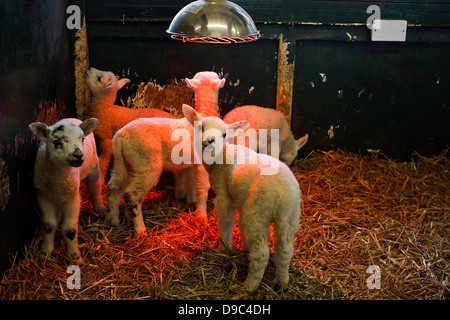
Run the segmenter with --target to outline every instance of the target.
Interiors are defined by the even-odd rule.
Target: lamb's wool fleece
[[[203,157],[205,167],[209,174],[210,183],[216,194],[216,210],[220,239],[225,247],[231,248],[231,241],[235,211],[240,211],[239,224],[243,238],[245,248],[249,250],[249,258],[250,262],[247,277],[243,286],[249,291],[253,291],[258,287],[263,276],[269,257],[268,237],[270,223],[275,222],[275,254],[276,280],[282,284],[287,284],[289,279],[288,269],[294,248],[294,238],[298,229],[301,212],[301,194],[298,182],[290,170],[285,164],[274,158],[264,154],[259,154],[241,145],[224,143],[224,137],[228,130],[244,129],[249,125],[244,120],[227,125],[217,117],[210,117],[202,118],[190,106],[183,105],[183,111],[187,119],[195,125],[194,121],[199,121],[202,125],[195,128],[194,144],[199,145],[196,141],[201,138],[202,150],[195,151],[203,154],[205,150],[214,149],[216,159],[221,159],[222,164],[216,162],[211,164],[206,163]],[[277,173],[262,176],[262,170],[270,165],[278,167]],[[220,134],[210,135],[208,129],[220,130]],[[234,159],[233,163],[229,165],[226,159]]]
[[[187,86],[193,89],[195,93],[195,110],[203,116],[218,116],[218,91],[225,84],[225,79],[220,79],[216,72],[203,71],[195,74],[192,79],[186,78],[185,79]],[[201,181],[206,179],[207,173],[201,164],[196,164],[193,166],[180,170],[175,173],[176,181],[176,198],[179,199],[187,198],[189,203],[196,203],[196,195],[198,187],[197,180]],[[200,187],[204,183],[200,182]]]
[[[96,130],[96,136],[99,146],[100,165],[103,183],[110,162],[112,151],[111,147],[114,134],[121,128],[133,120],[143,117],[149,118],[154,117],[174,118],[170,113],[160,110],[152,108],[147,108],[135,109],[114,105],[117,96],[117,92],[126,84],[131,81],[126,78],[118,79],[112,72],[99,70],[91,67],[86,72],[85,76],[87,84],[92,93],[91,102],[89,110],[90,116],[99,119],[99,124]]]
[[[78,219],[81,202],[79,190],[81,180],[85,180],[93,202],[94,210],[101,215],[104,215],[104,206],[100,195],[101,187],[99,165],[94,136],[92,132],[98,124],[98,119],[89,119],[83,122],[77,119],[68,118],[61,120],[49,127],[42,123],[38,122],[30,124],[30,128],[37,138],[41,140],[35,162],[34,185],[37,192],[37,198],[42,214],[44,234],[44,239],[41,249],[42,253],[52,253],[54,238],[57,226],[61,222],[63,235],[66,242],[69,259],[81,261],[81,256],[77,245]]]
[[[305,145],[308,139],[308,134],[297,140],[295,139],[283,114],[279,111],[272,109],[251,105],[245,105],[247,106],[238,107],[227,113],[223,119],[225,123],[230,124],[240,120],[244,120],[250,123],[249,128],[256,130],[257,137],[259,137],[259,129],[267,129],[267,154],[277,157],[286,164],[289,165],[295,160],[298,150]],[[279,155],[272,151],[271,145],[275,142],[271,140],[271,129],[279,129],[279,140],[278,145]],[[234,137],[230,142],[238,143],[238,137]],[[260,148],[256,147],[257,148],[252,148],[254,151],[261,152]],[[248,142],[246,138],[246,147],[252,147]]]
[[[287,122],[283,114],[277,110],[250,105],[234,108],[222,119],[229,124],[241,120],[247,120],[250,124],[250,128],[256,130],[255,143],[254,147],[247,138],[245,142],[236,137],[228,142],[236,143],[245,143],[245,146],[251,148],[255,151],[270,154],[278,158],[289,166],[295,160],[298,150],[305,145],[308,139],[308,135],[296,140],[293,135]],[[219,116],[218,103],[218,97],[219,89],[223,87],[225,83],[225,79],[220,79],[216,72],[203,71],[196,74],[193,79],[186,78],[186,82],[195,92],[195,110],[203,116]],[[263,151],[258,145],[260,129],[267,129],[267,148]],[[279,129],[278,152],[270,146],[274,143],[271,139],[271,129]]]
[[[148,191],[157,184],[162,171],[175,171],[194,166],[192,146],[193,126],[185,119],[149,118],[141,118],[131,122],[116,133],[113,140],[113,151],[115,162],[111,179],[107,186],[107,205],[106,224],[119,225],[119,205],[123,194],[126,212],[132,219],[135,231],[139,236],[146,233],[141,210],[142,202]],[[206,220],[206,204],[208,193],[210,187],[206,170],[205,175],[197,174],[196,187],[196,201],[199,217]],[[172,161],[172,151],[176,147],[178,151],[189,152],[190,157],[186,163],[176,164]],[[187,136],[181,137],[177,136],[172,138],[172,133],[178,129]]]
[[[188,86],[195,91],[195,110],[199,113],[204,116],[218,116],[219,112],[218,107],[218,93],[220,88],[222,88],[225,83],[225,79],[220,79],[217,73],[208,71],[203,71],[195,74],[194,78],[190,79],[186,78],[185,80]]]

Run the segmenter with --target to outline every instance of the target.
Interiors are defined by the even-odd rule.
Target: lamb
[[[187,86],[193,89],[195,93],[195,110],[203,116],[218,116],[218,90],[223,87],[226,79],[220,79],[218,75],[215,72],[203,71],[195,74],[192,79],[186,78],[185,79]],[[197,175],[207,175],[200,163],[190,167],[179,171],[175,174],[177,183],[176,194],[176,198],[179,199],[187,198],[188,202],[195,203],[196,185]]]
[[[96,136],[99,147],[99,157],[101,172],[101,181],[104,182],[108,169],[112,152],[111,148],[113,135],[121,128],[133,120],[143,117],[155,117],[174,118],[170,113],[160,110],[151,108],[135,109],[114,105],[118,90],[131,81],[126,78],[119,79],[111,72],[103,71],[90,67],[85,74],[85,78],[88,86],[92,93],[90,108],[90,116],[98,118],[100,122],[96,132]]]
[[[206,203],[210,186],[207,173],[200,164],[194,164],[192,145],[193,127],[186,119],[152,118],[141,118],[131,122],[116,133],[113,139],[112,149],[115,162],[111,178],[107,185],[107,195],[106,204],[107,210],[105,222],[111,225],[119,225],[119,206],[122,195],[126,212],[131,219],[137,236],[145,235],[146,231],[142,215],[142,201],[149,190],[157,184],[162,171],[177,171],[188,168],[194,168],[195,172],[195,200],[198,212],[197,217],[206,221]]]
[[[93,203],[94,211],[103,216],[105,209],[100,195],[101,189],[100,172],[94,136],[91,132],[98,126],[98,120],[94,118],[88,119],[83,122],[77,119],[68,118],[61,120],[49,127],[42,122],[34,122],[29,125],[32,132],[40,141],[35,163],[34,184],[37,194],[37,200],[42,214],[44,237],[41,249],[42,254],[51,254],[54,246],[54,238],[59,222],[62,226],[61,230],[66,243],[68,257],[77,262],[82,262],[77,240],[79,211],[81,203],[79,188],[81,180],[85,180]]]
[[[267,149],[263,151],[256,143],[253,147],[246,139],[246,146],[251,148],[255,151],[269,154],[278,158],[287,165],[289,165],[296,159],[298,150],[306,144],[308,139],[308,134],[307,134],[296,141],[283,114],[279,111],[272,109],[251,105],[246,105],[234,109],[227,113],[223,119],[225,123],[229,124],[241,120],[245,120],[249,122],[250,128],[255,130],[256,135],[254,139],[259,139],[260,129],[267,129]],[[278,148],[273,149],[271,145],[275,142],[271,140],[271,134],[273,129],[278,129]],[[243,139],[239,139],[239,135],[234,138],[234,142],[243,141]],[[251,131],[249,130],[240,135],[242,138]],[[276,152],[277,149],[280,153]]]
[[[239,225],[243,237],[244,247],[249,250],[249,265],[247,277],[244,283],[244,288],[250,292],[256,290],[262,279],[269,257],[268,236],[270,223],[275,222],[275,253],[276,281],[284,285],[288,283],[289,277],[288,271],[294,247],[294,239],[299,226],[299,222],[301,214],[301,192],[297,181],[288,167],[277,159],[264,154],[259,154],[244,146],[225,143],[226,136],[231,136],[233,130],[245,130],[249,124],[245,121],[239,121],[231,124],[227,124],[217,117],[201,117],[191,106],[183,105],[183,111],[186,118],[194,127],[194,148],[198,155],[202,156],[203,165],[209,174],[210,183],[216,194],[216,212],[220,239],[223,247],[230,249],[235,211],[239,210]],[[262,172],[269,167],[276,167],[277,171],[270,174]]]
[[[244,137],[248,134],[250,139],[242,139],[238,136],[228,142],[238,143],[242,143],[257,152],[264,153],[277,157],[282,161],[289,165],[295,160],[298,150],[304,146],[307,142],[308,138],[307,134],[296,141],[283,114],[277,110],[250,105],[234,108],[222,118],[226,123],[230,124],[239,120],[245,120],[249,122],[250,126],[248,131],[239,136]],[[195,110],[204,116],[218,116],[218,91],[225,83],[225,79],[220,79],[216,72],[198,72],[193,79],[185,79],[188,86],[195,90]],[[257,143],[259,140],[260,129],[267,129],[267,149],[263,149]],[[271,148],[272,143],[271,138],[272,129],[278,129],[279,137],[277,151]],[[255,136],[249,136],[250,129],[254,129]],[[255,142],[253,145],[251,139]]]
[[[225,79],[220,79],[216,72],[203,71],[196,74],[193,79],[185,79],[187,85],[195,91],[195,110],[203,116],[218,116],[219,112],[218,107],[218,93],[219,89],[223,87],[225,83]]]

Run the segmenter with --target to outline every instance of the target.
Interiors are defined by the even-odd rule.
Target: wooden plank
[[[308,132],[314,148],[326,150],[338,147],[354,152],[365,151],[370,148],[379,149],[384,153],[394,157],[410,156],[411,149],[423,153],[440,152],[449,140],[448,124],[450,110],[446,107],[450,98],[447,78],[450,74],[447,59],[450,52],[450,44],[385,43],[321,41],[297,42],[295,74],[292,119],[292,129],[295,136],[300,136]],[[334,127],[334,137],[330,137],[328,131]],[[304,152],[308,152],[312,146],[307,145]]]
[[[295,62],[289,63],[288,55],[290,54],[289,49],[293,49],[295,44],[290,46],[290,42],[284,40],[283,34],[281,34],[279,39],[278,54],[277,81],[276,109],[276,110],[281,111],[290,125],[291,120],[292,106],[293,88],[294,74]]]

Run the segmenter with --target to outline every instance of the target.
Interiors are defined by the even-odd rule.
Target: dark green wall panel
[[[309,131],[311,138],[306,149],[317,148],[324,150],[342,148],[355,152],[359,150],[378,149],[392,157],[407,157],[414,151],[429,154],[439,153],[450,142],[450,70],[448,60],[450,53],[450,44],[424,44],[356,42],[306,41],[297,43],[297,48],[292,125],[294,132],[298,135]],[[335,136],[330,139],[331,131]]]
[[[65,27],[65,19],[66,1],[44,0],[40,1],[0,1],[0,30],[1,34],[0,49],[0,194],[1,201],[0,212],[0,274],[9,266],[10,253],[19,252],[19,258],[24,246],[33,237],[40,224],[34,193],[33,178],[34,161],[38,143],[32,139],[28,124],[37,120],[49,123],[57,118],[76,114],[73,102],[73,66],[69,32]]]
[[[324,24],[349,23],[365,23],[369,15],[365,12],[369,5],[376,5],[380,7],[383,19],[405,19],[414,24],[427,25],[450,25],[450,0],[348,0],[344,1],[339,0],[236,0],[234,2],[245,9],[257,23],[272,22],[277,23],[281,22],[286,23],[314,22]],[[137,0],[125,2],[121,0],[86,0],[87,6],[87,15],[97,20],[106,20],[127,18],[131,20],[136,19],[143,21],[170,21],[175,14],[184,6],[193,1],[189,0],[161,0],[153,1]]]

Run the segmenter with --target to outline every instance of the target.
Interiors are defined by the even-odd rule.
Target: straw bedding
[[[68,262],[61,236],[57,236],[54,254],[42,260],[37,256],[42,234],[38,233],[32,243],[24,249],[24,258],[19,261],[16,254],[11,256],[13,266],[3,277],[0,287],[0,298],[5,299],[448,299],[450,282],[450,159],[445,151],[440,156],[425,157],[417,154],[409,162],[395,162],[378,153],[368,156],[354,155],[342,152],[316,152],[294,162],[292,169],[299,182],[303,195],[303,212],[290,271],[291,278],[288,287],[280,287],[274,283],[274,264],[270,261],[261,285],[252,295],[241,288],[247,272],[248,257],[242,250],[239,231],[235,229],[233,238],[236,249],[229,252],[220,252],[213,202],[208,201],[209,223],[205,225],[194,219],[192,209],[185,204],[174,200],[173,183],[169,175],[164,176],[158,187],[147,196],[143,208],[148,234],[144,239],[130,236],[130,224],[126,221],[118,228],[107,227],[91,212],[89,199],[85,194],[80,221],[79,242],[84,261],[81,265],[81,288],[71,290],[66,287]],[[378,265],[381,271],[380,289],[368,289],[366,282],[371,275],[365,271],[371,265]]]

